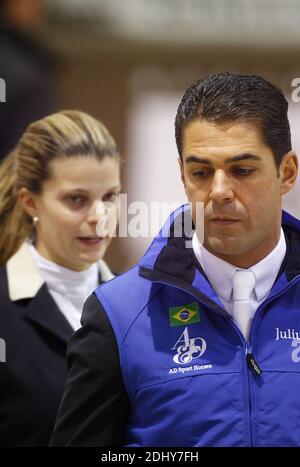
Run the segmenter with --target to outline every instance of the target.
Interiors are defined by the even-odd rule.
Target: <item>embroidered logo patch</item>
[[[190,304],[177,307],[169,307],[169,314],[170,326],[179,326],[188,325],[194,323],[200,322],[200,318],[197,301]]]
[[[181,365],[189,363],[193,360],[198,358],[202,356],[205,352],[207,347],[206,341],[200,337],[190,338],[187,326],[183,331],[176,343],[171,349],[177,352],[173,358],[174,362]]]

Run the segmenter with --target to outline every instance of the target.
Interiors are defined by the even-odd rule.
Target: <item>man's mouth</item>
[[[228,225],[240,222],[240,219],[233,218],[226,216],[215,216],[215,217],[211,219],[211,222],[215,224],[226,225]]]

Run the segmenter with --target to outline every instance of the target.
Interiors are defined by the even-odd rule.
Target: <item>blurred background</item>
[[[295,83],[300,84],[300,36],[299,32],[300,0],[153,0],[0,0],[0,78],[5,79],[7,86],[6,103],[0,103],[0,154],[1,158],[13,146],[28,123],[58,109],[71,108],[84,110],[103,121],[115,137],[123,155],[123,193],[128,193],[128,204],[133,201],[184,203],[185,196],[181,185],[174,134],[174,120],[178,104],[186,87],[196,80],[212,72],[224,71],[259,74],[282,87],[290,103],[290,118],[294,148],[300,153],[300,92],[295,94]],[[121,272],[134,264],[144,252],[150,242],[151,232],[146,238],[115,238],[106,257],[113,270]],[[300,218],[300,180],[294,191],[285,198],[284,208]],[[139,212],[128,214],[128,221]]]

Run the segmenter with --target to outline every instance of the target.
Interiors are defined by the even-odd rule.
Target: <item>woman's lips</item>
[[[101,237],[78,237],[78,240],[83,244],[87,246],[97,246],[101,244],[105,239]]]

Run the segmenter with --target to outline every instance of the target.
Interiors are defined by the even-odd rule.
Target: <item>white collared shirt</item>
[[[195,231],[192,241],[193,250],[197,259],[202,267],[212,287],[215,291],[223,304],[227,312],[232,315],[233,308],[232,295],[232,283],[235,272],[242,269],[231,264],[215,256],[203,247],[203,245],[199,242]],[[264,258],[261,261],[249,268],[255,276],[255,286],[250,298],[250,313],[252,318],[261,302],[267,297],[273,285],[278,274],[286,253],[286,243],[284,234],[281,228],[280,238],[275,248]]]
[[[103,282],[112,279],[114,276],[105,262],[101,259],[86,271],[78,272],[69,270],[47,260],[40,255],[32,245],[32,241],[28,240],[22,244],[17,252],[8,260],[6,265],[8,285],[8,291],[10,300],[15,301],[35,297],[42,286],[46,281],[49,292],[57,304],[59,309],[70,323],[74,330],[78,329],[81,326],[80,321],[82,310],[82,306],[85,300],[98,285],[99,281],[99,273]],[[48,310],[41,310],[41,312],[48,312]]]
[[[99,271],[96,263],[92,264],[88,269],[81,271],[74,271],[59,265],[41,256],[32,243],[29,247],[36,262],[38,268],[43,278],[47,285],[48,290],[59,308],[71,325],[74,330],[79,329],[83,305],[87,298],[99,284]]]

